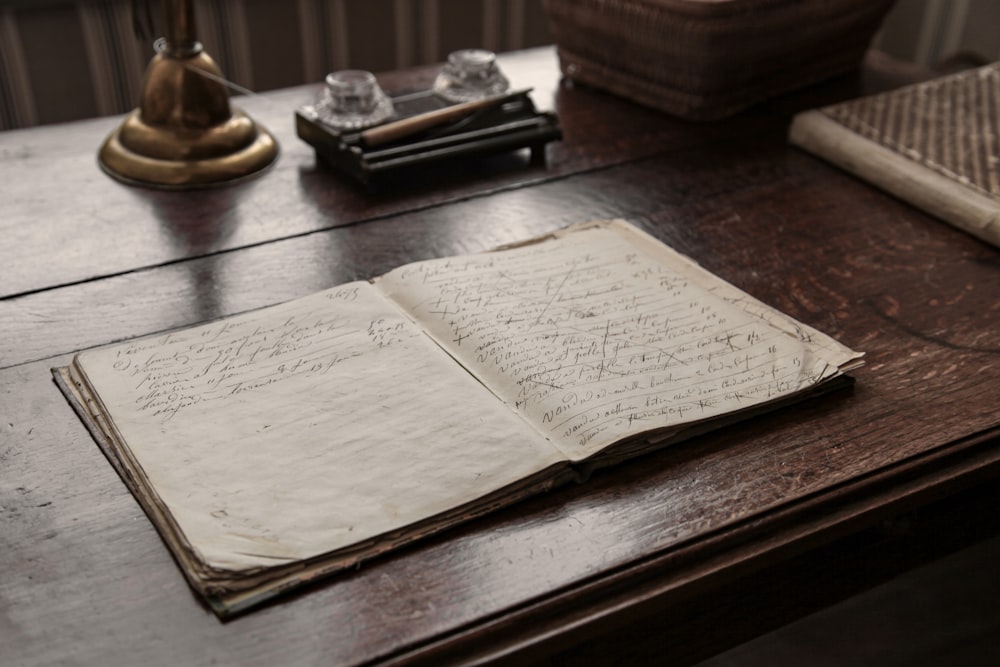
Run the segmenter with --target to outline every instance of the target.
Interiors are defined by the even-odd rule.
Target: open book
[[[351,282],[291,302],[189,328],[82,352],[55,377],[169,546],[189,580],[221,617],[242,611],[278,593],[569,480],[584,479],[593,467],[613,463],[805,394],[860,363],[860,354],[759,302],[625,222],[591,222],[494,252],[411,263],[369,282]]]

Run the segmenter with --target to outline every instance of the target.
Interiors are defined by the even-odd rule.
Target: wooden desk
[[[122,186],[98,171],[95,152],[116,118],[0,134],[2,199],[0,267],[0,662],[7,664],[195,665],[436,664],[482,659],[575,664],[673,657],[680,663],[703,657],[959,543],[997,529],[995,480],[1000,467],[1000,255],[993,249],[785,144],[789,112],[884,83],[885,63],[872,60],[864,77],[851,76],[715,125],[689,125],[588,89],[560,86],[553,51],[545,49],[509,55],[504,65],[518,85],[534,85],[539,101],[558,108],[566,139],[549,147],[547,168],[516,155],[421,175],[405,190],[369,196],[316,166],[311,149],[293,135],[292,109],[312,99],[313,89],[292,89],[238,102],[277,135],[283,152],[275,168],[247,183],[211,191],[167,193]],[[755,296],[868,353],[854,390],[786,409],[602,472],[586,483],[538,497],[379,560],[228,623],[221,623],[195,598],[154,530],[51,381],[48,368],[66,363],[75,350],[251,309],[389,270],[407,261],[481,250],[575,222],[604,217],[628,218]],[[427,85],[434,71],[423,69],[383,77],[391,91]]]

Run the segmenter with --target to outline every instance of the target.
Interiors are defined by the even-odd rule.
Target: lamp
[[[189,0],[163,0],[166,23],[165,38],[157,41],[157,51],[145,73],[139,106],[108,137],[100,148],[98,157],[101,167],[113,177],[128,183],[175,189],[203,187],[225,183],[254,173],[270,165],[277,156],[277,143],[267,131],[242,112],[230,108],[229,95],[219,68],[196,39],[193,3]]]

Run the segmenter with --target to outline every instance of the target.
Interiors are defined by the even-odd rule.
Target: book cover
[[[1000,62],[887,92],[800,113],[793,120],[789,133],[790,142],[823,158],[923,210],[996,246],[1000,246]]]

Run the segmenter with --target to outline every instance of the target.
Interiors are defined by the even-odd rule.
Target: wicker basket
[[[690,120],[711,120],[725,117],[772,96],[848,71],[859,64],[871,39],[894,0],[543,0],[564,76]]]

